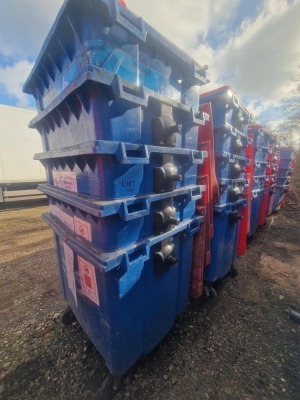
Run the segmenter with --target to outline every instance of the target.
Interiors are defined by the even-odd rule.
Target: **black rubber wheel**
[[[233,278],[236,278],[238,274],[238,272],[237,268],[233,265],[232,265],[230,270],[229,272],[229,276]]]
[[[72,324],[72,323],[76,321],[76,318],[73,312],[70,307],[67,307],[65,311],[63,313],[61,317],[61,321],[63,325],[68,326]]]
[[[105,377],[97,394],[98,396],[99,394],[99,400],[108,400],[113,399],[113,397],[117,394],[121,387],[122,381],[122,377],[113,377],[109,372]]]
[[[218,295],[215,289],[211,286],[209,286],[209,298],[213,300],[216,299],[217,299]]]

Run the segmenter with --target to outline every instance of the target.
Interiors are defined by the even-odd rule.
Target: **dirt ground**
[[[187,309],[178,319],[173,329],[154,351],[135,365],[126,376],[117,399],[215,399],[246,400],[281,399],[298,400],[300,391],[300,369],[299,326],[289,318],[285,310],[291,308],[300,311],[300,162],[294,178],[286,207],[268,219],[266,226],[261,228],[249,243],[247,255],[237,261],[239,273],[236,279],[228,278],[217,286],[218,298],[212,301],[204,299],[191,301]],[[60,321],[60,314],[66,306],[60,291],[52,233],[39,216],[49,209],[44,203],[28,206],[20,205],[0,210],[0,313],[0,397],[4,399],[99,399],[99,387],[106,373],[104,361],[76,322],[66,328]]]

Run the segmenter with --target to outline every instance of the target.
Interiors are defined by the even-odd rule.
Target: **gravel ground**
[[[234,279],[228,278],[217,285],[218,299],[211,301],[204,299],[191,301],[186,311],[178,318],[174,327],[155,350],[136,364],[126,376],[116,399],[228,399],[232,400],[269,399],[299,399],[300,387],[300,372],[299,325],[289,319],[286,309],[293,308],[300,311],[300,283],[300,172],[295,177],[286,207],[269,219],[267,223],[249,243],[247,254],[236,262],[240,274]],[[40,217],[41,213],[47,211],[48,207],[39,203],[31,206],[20,205],[0,210],[0,302],[1,306],[0,351],[0,397],[4,399],[99,399],[99,388],[106,373],[104,361],[76,322],[66,328],[60,323],[60,316],[66,305],[60,291],[52,233]]]

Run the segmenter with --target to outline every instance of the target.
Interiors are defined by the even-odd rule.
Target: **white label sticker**
[[[74,222],[73,217],[62,211],[61,212],[61,220],[68,228],[74,232]]]
[[[79,269],[80,278],[83,294],[99,306],[99,299],[96,278],[95,267],[90,263],[85,260],[79,256],[77,256]]]
[[[54,171],[53,174],[53,182],[54,186],[70,191],[74,192],[78,192],[77,185],[77,180],[76,173],[72,172],[68,172],[60,171],[62,172]]]
[[[56,217],[61,220],[61,209],[56,205],[50,204],[50,210],[51,214],[55,216]]]
[[[71,248],[64,243],[63,243],[65,259],[66,272],[67,276],[68,286],[74,297],[76,305],[77,307],[77,300],[76,285],[74,271],[74,254]]]
[[[88,241],[91,242],[92,240],[91,228],[91,224],[75,216],[74,219],[74,225],[75,233],[80,236],[84,238]]]
[[[74,192],[77,192],[77,180],[76,173],[72,172],[60,172],[60,188]]]

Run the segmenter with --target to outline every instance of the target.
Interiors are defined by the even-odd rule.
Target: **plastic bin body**
[[[257,190],[253,190],[252,193],[251,207],[250,220],[250,227],[248,235],[250,237],[252,237],[255,233],[260,225],[259,221],[261,210],[263,198],[266,193],[267,193],[267,189],[259,189]]]
[[[195,213],[195,201],[201,199],[205,186],[194,186],[176,190],[172,193],[168,193],[131,198],[119,201],[101,202],[86,196],[69,193],[48,185],[40,185],[39,189],[48,196],[51,214],[55,216],[79,237],[82,237],[105,251],[114,251],[123,247],[128,246],[149,236],[161,234],[170,230],[180,223],[193,217]]]
[[[53,26],[50,31],[31,73],[24,86],[25,92],[35,95],[38,111],[42,110],[54,100],[66,86],[73,83],[75,75],[87,66],[93,66],[118,75],[136,86],[143,85],[159,93],[188,105],[197,109],[199,94],[198,86],[207,82],[206,71],[184,52],[176,47],[140,18],[136,16],[129,10],[119,5],[116,0],[92,0],[87,3],[79,0],[68,0],[63,5]]]
[[[160,95],[142,88],[137,89],[124,86],[119,77],[111,77],[106,74],[98,74],[97,69],[93,68],[78,77],[71,87],[67,87],[53,103],[33,119],[30,126],[37,129],[41,135],[44,151],[54,150],[96,140],[107,140],[143,144],[148,144],[172,147],[197,149],[198,125],[204,123],[201,113],[179,103],[164,99]]]
[[[147,194],[171,191],[177,188],[196,184],[197,164],[203,162],[206,153],[194,150],[166,148],[157,146],[141,146],[122,143],[97,141],[83,146],[77,146],[59,151],[42,153],[34,157],[43,162],[47,172],[47,180],[51,185],[74,192],[92,196],[104,200],[108,200]]]
[[[212,91],[200,95],[200,104],[211,102],[212,106],[212,112],[214,129],[224,128],[228,127],[232,127],[246,134],[247,134],[248,125],[251,119],[251,115],[243,105],[234,92],[232,88],[228,86],[224,86]]]
[[[58,262],[64,296],[72,309],[77,319],[84,330],[104,359],[107,366],[112,374],[118,376],[122,375],[143,355],[151,351],[163,338],[171,328],[177,315],[181,313],[188,303],[188,297],[193,236],[203,219],[199,218],[179,225],[173,231],[126,248],[122,251],[107,253],[100,252],[84,239],[79,240],[54,217],[49,215],[44,215],[44,219],[54,230]],[[177,265],[159,264],[157,258],[166,244],[170,242],[174,249],[173,257],[177,259]]]
[[[236,250],[238,226],[238,222],[237,215],[240,216],[242,205],[245,205],[245,200],[242,201],[218,207],[214,214],[214,235],[211,241],[211,263],[204,269],[204,280],[209,284],[213,283],[218,280],[226,276],[230,270],[233,263],[236,257]]]
[[[244,179],[245,175],[245,168],[249,161],[246,157],[239,156],[224,152],[219,153],[215,152],[215,163],[216,175],[218,179]]]

